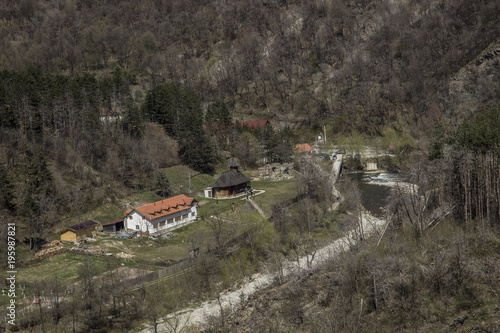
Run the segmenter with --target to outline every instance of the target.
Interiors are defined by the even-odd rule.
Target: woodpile
[[[59,246],[62,244],[60,240],[55,240],[51,242],[43,245],[41,248],[43,250],[45,249],[54,247]]]
[[[62,245],[60,241],[56,240],[44,245],[41,250],[36,253],[35,252],[34,258],[37,260],[43,260],[45,259],[61,253],[65,252],[66,250]]]

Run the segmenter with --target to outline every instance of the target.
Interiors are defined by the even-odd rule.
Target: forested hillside
[[[26,1],[3,1],[0,5],[0,108],[3,209],[9,214],[20,213],[28,220],[54,209],[75,211],[88,208],[100,200],[113,197],[124,188],[141,189],[154,187],[156,170],[182,162],[201,172],[212,173],[222,150],[228,150],[249,165],[264,156],[277,161],[287,160],[290,146],[300,139],[306,140],[324,124],[331,135],[358,133],[368,136],[411,136],[422,143],[421,148],[432,138],[434,158],[442,158],[443,140],[461,121],[499,102],[500,48],[498,19],[500,8],[498,1],[418,1],[396,2],[384,0],[362,1],[291,1],[283,0],[255,1],[191,0],[155,1]],[[214,129],[222,124],[226,128],[233,120],[270,119],[278,132],[236,134]],[[264,153],[257,154],[254,147],[264,147]],[[417,146],[406,143],[406,153]]]
[[[349,134],[354,131],[370,136],[404,135],[427,139],[431,133],[439,146],[444,133],[482,108],[498,102],[499,90],[500,29],[497,20],[500,10],[498,1],[357,1],[176,1],[69,1],[2,1],[0,9],[0,112],[3,188],[13,187],[4,206],[22,208],[32,200],[28,193],[39,197],[36,202],[71,210],[85,209],[100,199],[113,197],[121,186],[134,189],[154,187],[155,170],[182,162],[200,171],[211,173],[222,150],[227,150],[253,165],[257,158],[256,147],[263,147],[271,160],[285,160],[299,128],[302,141],[320,125],[328,125],[328,132]],[[271,119],[275,127],[288,129],[274,133],[254,133],[229,137],[225,131],[213,131],[215,124],[227,126],[232,120]],[[25,173],[52,185],[22,179]],[[42,193],[37,189],[44,186],[53,190]],[[34,213],[23,209],[26,220]],[[33,158],[40,161],[29,168]],[[44,172],[51,177],[39,177]],[[38,207],[38,211],[52,211]]]
[[[0,6],[0,66],[5,69],[23,72],[28,65],[34,65],[44,72],[70,75],[90,72],[105,76],[117,66],[135,74],[142,89],[147,88],[154,82],[166,81],[191,88],[203,102],[226,100],[239,116],[256,114],[294,123],[303,119],[309,123],[326,119],[335,120],[335,130],[357,130],[379,135],[385,125],[395,123],[400,117],[411,124],[432,111],[433,102],[448,117],[482,106],[498,96],[498,53],[477,64],[484,51],[498,46],[499,27],[497,20],[500,9],[497,1],[418,1],[396,2],[384,0],[364,1],[300,1],[280,0],[258,1],[223,1],[216,0],[194,1],[129,1],[35,1],[3,2]],[[487,69],[461,76],[460,86],[473,95],[465,101],[451,86],[461,68],[471,63]]]
[[[461,297],[476,297],[491,305],[484,294],[499,287],[484,270],[471,268],[464,279],[452,275],[462,273],[461,246],[478,253],[482,263],[497,259],[498,231],[500,216],[499,127],[500,83],[500,2],[495,0],[407,0],[65,0],[8,0],[0,2],[0,218],[4,223],[16,221],[16,235],[25,258],[33,254],[42,241],[49,240],[72,218],[80,219],[84,213],[134,194],[157,191],[171,194],[165,168],[184,164],[190,171],[211,176],[232,156],[238,157],[243,169],[256,167],[261,161],[293,162],[292,145],[313,141],[319,132],[328,133],[329,144],[395,149],[385,164],[397,170],[418,189],[411,194],[394,192],[388,209],[389,239],[398,240],[395,246],[382,243],[380,249],[390,262],[400,246],[410,259],[394,268],[411,271],[400,280],[384,273],[386,266],[370,266],[361,256],[375,253],[360,247],[354,256],[360,267],[340,261],[333,264],[346,269],[345,275],[317,279],[329,294],[311,297],[300,293],[276,320],[293,321],[282,329],[352,330],[363,328],[371,332],[376,325],[361,319],[358,299],[371,299],[367,315],[380,312],[389,317],[403,314],[399,328],[411,327],[412,320],[425,319],[426,296],[451,302],[454,291]],[[281,218],[266,224],[266,247],[240,245],[257,268],[261,260],[277,260],[317,245],[310,233],[357,225],[353,211],[361,212],[358,192],[352,187],[344,191],[354,196],[331,214],[331,184],[309,164],[296,162],[294,167],[302,174],[297,187],[297,208],[289,212],[277,204],[272,207]],[[94,319],[84,325],[99,324],[128,329],[150,314],[148,310],[121,326],[116,323],[131,306],[124,300],[115,320],[90,307]],[[445,256],[446,272],[432,271],[442,254],[432,240],[457,248]],[[328,324],[329,311],[338,312],[337,304],[354,325]],[[428,251],[433,256],[422,259],[422,274],[413,273],[414,251]],[[255,129],[243,125],[246,120],[268,120],[270,125]],[[315,298],[322,309],[305,314],[304,304]],[[215,271],[220,259],[214,255],[200,274]],[[181,308],[193,300],[188,292],[168,311]],[[411,278],[422,278],[423,299],[418,297]],[[5,250],[6,231],[0,230],[0,250]],[[344,285],[346,294],[336,299],[330,296]],[[369,290],[379,277],[383,283],[378,292]],[[346,277],[359,269],[359,282]],[[418,307],[420,317],[403,316]],[[472,277],[480,277],[481,286],[472,286]],[[458,311],[478,305],[467,301]],[[204,297],[214,296],[209,282]],[[428,231],[440,222],[437,236]],[[446,241],[447,229],[457,235]],[[210,277],[217,286],[220,272]],[[467,253],[467,264],[477,259]],[[498,273],[498,265],[493,263],[491,272]],[[294,289],[285,298],[295,298]],[[38,320],[25,327],[37,327]]]

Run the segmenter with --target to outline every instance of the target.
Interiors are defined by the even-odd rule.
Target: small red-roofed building
[[[299,144],[295,145],[293,149],[295,153],[309,153],[314,151],[316,150],[309,145],[310,144],[305,143],[303,144]]]
[[[174,197],[165,199],[160,201],[141,206],[125,212],[124,222],[127,230],[132,230],[157,235],[167,231],[192,222],[197,219],[197,202],[194,198],[190,198],[183,194]]]

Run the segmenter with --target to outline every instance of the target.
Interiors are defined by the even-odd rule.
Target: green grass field
[[[217,178],[204,174],[200,174],[186,166],[182,165],[178,165],[173,167],[167,168],[162,171],[168,179],[170,184],[170,188],[172,192],[172,195],[185,194],[189,196],[189,175],[191,175],[191,195],[194,196],[199,193],[203,193],[203,189],[208,186],[212,185],[217,179]]]
[[[294,197],[298,194],[298,187],[296,179],[288,179],[290,180],[276,181],[261,181],[252,183],[252,188],[255,190],[263,190],[266,192],[264,194],[255,196],[253,199],[267,214],[271,215],[272,206],[276,204],[290,199]]]
[[[172,231],[176,236],[168,240],[143,238],[129,240],[117,239],[113,235],[99,234],[97,241],[89,243],[89,248],[101,249],[106,253],[118,254],[122,252],[130,254],[134,257],[126,260],[114,257],[90,256],[91,263],[97,272],[103,272],[112,267],[123,264],[128,267],[152,270],[160,269],[164,265],[174,263],[189,256],[189,251],[194,247],[206,247],[213,239],[212,231],[201,217],[198,221]],[[24,266],[18,268],[18,278],[29,283],[39,280],[52,280],[56,274],[63,284],[71,284],[81,279],[79,271],[85,262],[85,255],[67,251],[66,253]],[[130,196],[117,202],[108,202],[85,214],[68,219],[65,224],[69,225],[87,220],[92,220],[102,223],[121,218],[127,205],[140,204],[157,201],[163,199],[154,191],[144,191]],[[251,204],[246,205],[245,196],[229,199],[209,199],[195,195],[200,207],[198,213],[199,217],[215,215],[236,220],[244,220],[246,215],[257,213]],[[253,189],[266,191],[263,195],[254,196],[254,200],[263,208],[266,213],[270,213],[272,205],[295,196],[297,192],[296,180],[269,182],[261,181],[252,183]],[[175,188],[184,189],[189,189],[189,181],[187,174],[193,171],[183,166],[164,169],[173,190],[172,195],[177,195]],[[202,193],[205,187],[214,183],[218,176],[196,175],[191,178],[192,193]],[[30,259],[34,253],[27,251],[23,259]],[[60,234],[54,233],[48,240],[58,239]],[[251,177],[255,176],[255,170],[244,173]],[[235,205],[235,212],[231,211],[233,201]],[[64,245],[69,249],[75,245]]]
[[[25,266],[19,267],[17,275],[20,282],[24,281],[28,283],[34,283],[35,281],[44,280],[49,281],[55,279],[56,275],[64,284],[70,284],[81,279],[78,272],[83,266],[86,263],[84,254],[68,252],[51,257],[42,261],[33,263]],[[104,272],[109,265],[116,266],[117,262],[112,262],[103,257],[89,256],[90,263],[95,268],[96,272]]]

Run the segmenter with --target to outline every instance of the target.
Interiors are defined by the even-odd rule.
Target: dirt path
[[[270,286],[278,277],[278,272],[264,273],[254,274],[244,286],[236,290],[221,294],[218,300],[213,300],[205,302],[195,308],[187,308],[172,314],[164,319],[158,328],[158,332],[188,332],[190,327],[199,326],[205,324],[208,316],[216,316],[220,314],[220,309],[236,310],[239,306],[241,302],[246,300],[249,296],[258,291]],[[317,268],[323,264],[328,260],[333,258],[350,249],[350,247],[358,242],[359,236],[356,232],[352,231],[345,236],[320,249],[315,253],[314,257],[308,256],[303,257],[298,260],[286,262],[282,272],[282,276],[286,276],[304,271],[308,271]],[[380,231],[385,222],[368,214],[363,215],[364,234],[364,238]],[[150,327],[142,331],[143,333],[155,331]]]
[[[266,216],[265,212],[263,210],[253,199],[249,198],[248,197],[248,202],[256,209],[259,214],[260,215],[264,218],[269,218],[269,216]]]

